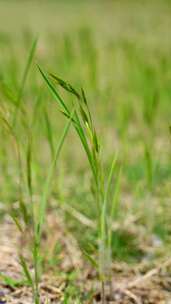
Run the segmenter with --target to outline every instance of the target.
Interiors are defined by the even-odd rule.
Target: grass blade
[[[52,160],[54,156],[54,152],[55,148],[54,150],[53,136],[52,133],[53,135],[51,124],[49,118],[48,113],[45,108],[44,113],[45,123],[46,125],[47,137],[51,153],[52,158]]]
[[[52,94],[56,101],[58,101],[59,105],[62,106],[62,107],[66,112],[69,116],[70,115],[70,111],[69,110],[62,99],[58,93],[55,89],[53,85],[51,83],[48,78],[38,64],[38,68],[42,76],[50,90]]]
[[[25,259],[21,254],[20,258],[20,262],[24,272],[25,276],[27,279],[29,285],[33,287],[34,285],[30,272],[27,266],[27,264]]]
[[[30,49],[28,57],[24,71],[21,82],[16,102],[17,106],[15,111],[14,114],[13,122],[13,126],[15,126],[18,113],[21,107],[21,102],[24,89],[25,85],[29,72],[31,65],[35,52],[37,44],[38,39],[36,38],[35,38]]]

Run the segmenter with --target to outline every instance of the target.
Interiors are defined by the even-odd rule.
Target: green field
[[[171,1],[162,0],[151,1],[119,0],[93,1],[65,0],[33,1],[1,0],[0,5],[0,228],[2,237],[0,237],[0,303],[65,303],[71,304],[94,303],[141,303],[168,304],[171,297],[170,277],[171,273],[170,261],[171,239],[171,135]],[[137,276],[143,282],[137,283]]]

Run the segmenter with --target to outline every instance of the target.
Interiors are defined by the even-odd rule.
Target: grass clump
[[[112,254],[112,225],[117,207],[119,191],[120,169],[115,176],[115,183],[113,188],[113,177],[115,172],[117,157],[116,152],[110,167],[107,178],[103,171],[103,165],[101,159],[101,148],[98,136],[97,135],[92,116],[90,111],[85,93],[83,89],[79,91],[75,89],[72,85],[66,82],[53,74],[47,76],[39,66],[40,72],[55,100],[59,104],[61,112],[69,119],[71,119],[73,125],[79,137],[87,157],[93,177],[92,189],[94,197],[94,202],[97,209],[97,218],[98,250],[98,262],[87,252],[83,250],[84,254],[98,271],[99,277],[102,283],[102,303],[105,303],[105,285],[108,281],[112,284],[110,274]],[[71,117],[71,112],[65,101],[63,99],[59,94],[49,77],[50,76],[60,86],[66,91],[74,96],[76,103],[72,119]]]

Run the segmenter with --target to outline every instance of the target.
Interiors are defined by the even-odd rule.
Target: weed
[[[54,75],[50,73],[50,75],[63,89],[72,94],[73,94],[77,101],[76,108],[72,119],[72,123],[80,139],[86,153],[92,173],[93,178],[94,199],[98,212],[97,229],[99,238],[98,241],[98,251],[99,259],[98,264],[94,259],[94,258],[84,251],[85,255],[93,265],[98,269],[99,277],[102,283],[102,303],[105,303],[105,285],[107,281],[111,281],[110,273],[111,265],[112,230],[111,228],[116,208],[119,189],[119,174],[116,179],[116,186],[113,192],[113,199],[111,204],[110,192],[117,159],[116,154],[115,156],[108,175],[107,182],[105,182],[105,178],[103,173],[102,162],[100,158],[100,143],[94,126],[92,117],[84,90],[82,88],[79,93],[73,86]],[[47,84],[53,96],[62,108],[61,111],[67,118],[71,119],[71,113],[65,102],[60,96],[52,83],[39,66],[40,72]]]

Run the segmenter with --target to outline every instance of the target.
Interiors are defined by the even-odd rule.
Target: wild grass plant
[[[112,224],[114,219],[118,201],[119,187],[119,180],[120,174],[115,175],[116,180],[114,188],[112,186],[113,176],[115,172],[117,158],[116,151],[107,177],[105,177],[100,155],[101,151],[100,143],[96,131],[85,93],[83,89],[79,91],[75,89],[72,85],[52,74],[49,75],[65,90],[71,94],[73,94],[76,101],[76,108],[74,111],[73,118],[71,118],[71,112],[65,101],[63,99],[59,94],[49,77],[44,73],[40,67],[39,68],[40,72],[52,94],[52,95],[59,105],[62,113],[69,119],[71,119],[73,125],[80,139],[80,140],[88,159],[93,178],[93,182],[92,186],[94,197],[94,203],[96,204],[97,212],[97,223],[98,245],[98,262],[84,250],[85,254],[98,271],[99,277],[102,284],[102,303],[106,302],[105,286],[108,281],[112,287],[111,275],[112,251]],[[111,189],[112,191],[112,197],[111,194]]]
[[[33,138],[32,129],[27,121],[23,120],[24,110],[22,103],[22,95],[27,77],[33,58],[36,47],[37,40],[34,41],[30,51],[23,76],[21,85],[16,100],[12,123],[8,122],[3,112],[1,115],[1,120],[11,137],[14,143],[14,147],[16,151],[16,157],[18,165],[19,183],[19,208],[17,213],[12,209],[10,213],[21,234],[22,239],[27,232],[31,237],[31,249],[34,274],[32,274],[27,263],[27,261],[22,253],[19,254],[20,263],[28,285],[32,287],[34,304],[40,304],[40,298],[39,285],[41,274],[41,243],[42,231],[45,218],[47,202],[51,191],[51,186],[53,175],[59,156],[61,150],[70,126],[71,120],[68,121],[59,140],[57,147],[54,147],[52,143],[52,132],[47,112],[45,112],[45,119],[47,130],[47,137],[52,155],[51,156],[51,162],[43,186],[42,194],[39,203],[35,205],[35,201],[33,199],[34,192],[33,187],[33,181],[32,177],[33,173],[33,150],[32,152]],[[16,129],[15,127],[17,123],[22,123],[24,122],[24,128],[26,132],[27,140],[27,147],[25,151],[25,158],[26,168],[23,164],[23,152],[20,140],[16,133]],[[24,199],[23,192],[25,177],[29,196],[29,203],[26,203]],[[33,125],[35,116],[33,115],[31,126]],[[10,278],[5,278],[10,282],[12,282]],[[37,105],[36,103],[34,113],[38,105]],[[40,100],[38,97],[37,104]],[[21,114],[22,119],[19,120]],[[72,112],[71,117],[72,119]]]
[[[10,286],[31,285],[34,302],[39,303],[41,298],[40,284],[45,265],[46,270],[53,267],[55,272],[64,275],[59,265],[61,254],[65,261],[65,255],[62,251],[59,239],[58,249],[53,251],[52,256],[44,257],[50,248],[43,248],[45,242],[44,233],[48,240],[50,232],[45,217],[52,213],[56,220],[62,214],[65,227],[77,240],[84,256],[90,261],[92,274],[94,268],[101,283],[101,295],[104,303],[109,283],[112,290],[117,274],[112,273],[112,261],[122,265],[122,261],[131,267],[145,261],[150,267],[156,260],[161,259],[170,254],[170,179],[171,175],[169,126],[171,113],[170,100],[170,41],[166,39],[170,22],[169,9],[165,10],[165,3],[159,0],[154,8],[150,1],[139,9],[139,4],[111,4],[109,11],[106,1],[102,9],[90,9],[88,4],[77,3],[77,10],[84,6],[82,10],[87,17],[89,28],[82,19],[77,22],[78,14],[67,10],[54,19],[59,23],[53,31],[51,3],[46,4],[50,9],[40,11],[46,13],[41,25],[41,17],[37,19],[41,33],[39,43],[33,38],[32,27],[36,33],[38,27],[34,25],[34,14],[29,15],[32,21],[31,27],[24,30],[20,37],[0,30],[0,168],[2,173],[0,177],[1,187],[0,202],[0,225],[11,215],[20,232],[22,248],[18,250],[24,275],[19,281],[1,272],[1,280]],[[65,272],[65,277],[69,285],[64,292],[64,303],[83,303],[95,293],[80,288],[77,284],[77,278],[68,279],[71,274]],[[43,80],[34,62],[39,62],[41,68],[48,65],[48,70],[55,71],[65,79],[69,79],[69,83],[54,75],[47,74],[41,69]],[[113,14],[116,24],[115,31],[108,30],[108,21],[113,25]],[[64,23],[66,13],[71,22]],[[67,133],[71,125],[76,132]],[[62,231],[54,231],[55,238]],[[58,107],[52,103],[52,99],[58,102]],[[35,10],[39,16],[39,8],[35,5]],[[21,23],[21,18],[16,18],[17,22]],[[46,21],[49,23],[45,33]],[[62,149],[65,139],[67,145]],[[0,16],[3,11],[1,2]],[[50,96],[44,81],[50,90]],[[59,109],[64,115],[58,115]]]

